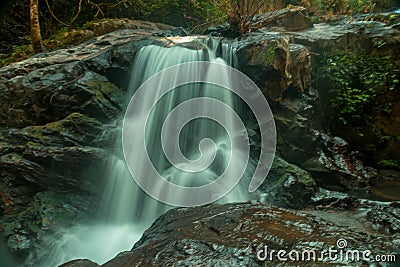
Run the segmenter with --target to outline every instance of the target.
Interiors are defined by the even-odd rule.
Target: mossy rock
[[[104,127],[100,122],[93,118],[91,118],[79,113],[72,113],[64,119],[41,126],[29,126],[23,129],[10,131],[10,140],[14,143],[21,143],[21,141],[32,142],[31,145],[43,145],[58,146],[93,145],[99,137],[104,132]]]
[[[277,156],[276,156],[266,180],[262,186],[260,191],[264,193],[263,197],[263,201],[281,207],[299,209],[305,208],[310,202],[312,196],[317,192],[317,187],[314,180],[308,172],[295,165],[289,163]]]
[[[68,227],[79,221],[87,221],[93,214],[94,201],[92,196],[83,196],[75,194],[62,194],[49,191],[37,193],[27,207],[23,207],[22,211],[16,214],[6,216],[0,223],[0,227],[3,231],[3,234],[7,241],[7,245],[11,248],[12,251],[18,255],[23,255],[33,248],[34,244],[44,236],[55,231],[60,228]]]

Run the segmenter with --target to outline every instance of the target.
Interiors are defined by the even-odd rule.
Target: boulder
[[[275,102],[281,98],[283,93],[288,89],[288,82],[291,78],[289,71],[290,54],[289,39],[283,35],[276,33],[267,33],[269,34],[252,35],[247,38],[240,41],[237,47],[237,53],[240,69],[257,83],[261,88],[269,101]]]
[[[98,267],[99,265],[88,260],[75,260],[61,265],[58,267]]]
[[[263,184],[260,189],[262,193],[262,202],[268,203],[280,207],[286,208],[301,209],[307,207],[310,203],[312,198],[317,190],[316,184],[310,174],[295,165],[289,163],[279,157],[276,156],[270,171],[266,180]]]
[[[383,54],[391,57],[395,60],[400,60],[400,38],[399,31],[392,27],[382,22],[369,21],[365,20],[355,20],[351,17],[335,23],[325,23],[315,24],[312,28],[301,31],[286,32],[292,39],[294,43],[301,44],[307,47],[310,51],[316,55],[313,64],[317,64],[320,57],[317,55],[322,55],[333,51],[350,50],[359,53],[367,53],[365,54],[376,53]]]
[[[315,158],[311,158],[302,164],[301,167],[311,173],[321,187],[339,191],[347,190],[362,191],[369,190],[369,185],[372,180],[376,179],[377,174],[375,169],[364,166],[356,152],[352,152],[347,141],[341,138],[317,132],[315,132],[316,136],[321,142],[320,150]]]
[[[343,227],[340,215],[336,212],[336,223],[311,214],[311,212],[296,212],[256,203],[212,205],[203,207],[175,209],[160,217],[135,245],[131,251],[122,253],[102,266],[109,267],[131,265],[142,266],[263,266],[270,263],[275,266],[298,266],[299,262],[286,261],[281,263],[275,256],[271,262],[268,258],[263,260],[265,248],[277,251],[282,249],[286,251],[297,250],[301,253],[304,249],[311,249],[320,252],[324,249],[338,249],[338,240],[344,239],[347,245],[343,250],[357,250],[361,251],[370,250],[375,254],[396,254],[399,247],[391,241],[399,238],[399,235],[381,234],[378,239],[374,231],[369,232],[362,229],[363,221],[357,222],[354,214],[354,225]],[[320,264],[335,266],[339,263],[325,258]],[[360,264],[367,263],[361,260]]]

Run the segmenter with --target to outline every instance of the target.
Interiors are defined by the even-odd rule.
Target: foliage
[[[400,18],[399,14],[394,13],[388,14],[383,13],[385,14],[380,13],[382,14],[374,14],[370,16],[367,20],[368,21],[375,21],[384,23],[388,25],[392,25],[398,23]]]
[[[364,13],[375,12],[380,11],[393,6],[393,0],[371,0],[373,1],[365,0],[333,0],[335,1],[327,0],[300,0],[299,4],[305,6],[312,13],[319,17],[324,17],[322,18],[328,19],[336,15],[349,15],[357,13]]]
[[[342,51],[334,54],[328,58],[324,67],[324,71],[326,75],[330,76],[334,83],[332,90],[333,97],[332,100],[332,107],[338,111],[338,118],[344,125],[350,121],[354,123],[359,122],[363,122],[367,123],[367,116],[374,110],[382,110],[388,113],[391,113],[390,102],[381,100],[391,91],[398,90],[399,86],[400,74],[399,68],[396,63],[390,60],[390,58],[383,56],[361,55],[356,55],[346,51]]]
[[[383,159],[385,160],[380,160],[378,164],[383,167],[390,168],[399,169],[400,171],[400,160],[393,160]]]
[[[222,23],[224,19],[224,15],[221,10],[217,8],[212,0],[159,0],[136,0],[140,13],[137,18],[165,23],[177,26],[181,26],[194,29],[193,28],[199,25],[215,24]]]
[[[346,50],[327,55],[327,59],[318,71],[318,77],[325,81],[330,91],[331,112],[330,127],[333,134],[337,134],[345,138],[358,148],[360,152],[364,153],[371,164],[383,167],[398,168],[398,151],[400,138],[398,134],[399,128],[393,122],[399,115],[398,100],[400,96],[400,77],[399,62],[392,61],[389,57],[380,55],[365,55],[352,54]]]
[[[25,59],[33,55],[34,53],[32,45],[22,45],[20,46],[14,46],[13,49],[14,49],[12,53],[7,56],[5,55],[4,57],[0,57],[0,67],[11,63]]]

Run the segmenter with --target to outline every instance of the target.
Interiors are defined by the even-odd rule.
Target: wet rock
[[[235,36],[232,36],[232,32],[230,30],[230,25],[227,23],[219,25],[213,27],[209,27],[204,33],[206,35],[217,36],[233,37]]]
[[[0,118],[0,123],[13,127],[23,127],[29,125],[41,124],[64,118],[73,112],[79,112],[88,116],[94,117],[104,121],[109,121],[116,118],[122,108],[119,104],[122,95],[122,91],[103,77],[90,71],[86,72],[82,63],[77,62],[73,62],[62,65],[53,65],[33,71],[23,76],[18,76],[5,83],[9,88],[2,92],[1,109],[3,114]],[[20,116],[14,117],[9,115],[15,110],[19,111]]]
[[[314,26],[310,18],[303,12],[299,12],[292,15],[276,22],[276,24],[271,25],[272,27],[277,26],[275,27],[283,28],[288,31],[299,31],[307,29],[308,29]]]
[[[301,163],[314,156],[316,152],[316,148],[315,146],[316,142],[315,138],[312,134],[311,127],[311,123],[308,118],[299,114],[295,113],[289,109],[286,109],[284,105],[279,107],[275,108],[275,119],[278,135],[278,145],[277,149],[284,158],[293,163],[300,165]],[[287,101],[283,103],[290,105],[294,104],[295,105],[300,104],[302,105],[301,109],[308,109],[301,100]]]
[[[89,25],[89,29],[93,31],[94,35],[97,36],[103,35],[117,30],[124,29],[134,29],[132,30],[138,29],[148,31],[152,31],[169,30],[175,27],[160,23],[156,23],[145,21],[126,19],[107,19],[105,20],[95,21]]]
[[[317,210],[333,210],[331,209],[340,210],[353,210],[361,206],[361,202],[355,197],[345,193],[327,190],[322,188],[318,188],[317,192],[315,194],[312,198],[311,205]]]
[[[122,253],[112,260],[102,266],[108,267],[135,264],[135,266],[194,266],[262,266],[266,263],[257,259],[257,254],[268,245],[268,249],[289,251],[293,249],[299,250],[310,249],[321,251],[330,247],[335,248],[338,239],[345,238],[347,242],[347,249],[369,250],[383,254],[396,253],[397,247],[391,241],[393,236],[383,235],[377,238],[372,234],[366,233],[356,228],[345,229],[327,220],[305,213],[295,212],[255,203],[247,203],[245,204],[209,205],[204,207],[175,209],[160,217],[135,245],[132,251]],[[280,262],[276,259],[270,263],[276,266],[297,266],[298,262]],[[321,264],[339,264],[325,259]]]
[[[346,190],[364,191],[368,189],[370,181],[377,176],[376,170],[364,166],[356,153],[350,151],[348,142],[339,137],[335,137],[317,132],[315,132],[317,138],[321,139],[321,151],[318,152],[318,156],[303,163],[302,168],[310,172],[317,182],[319,186],[333,190],[341,191]]]
[[[266,180],[261,187],[259,191],[263,192],[262,197],[262,202],[269,203],[279,207],[299,209],[304,208],[310,203],[311,199],[317,190],[315,181],[313,179],[308,173],[295,165],[289,163],[278,157],[275,157],[273,164]]]
[[[293,31],[299,31],[311,28],[313,24],[310,18],[306,15],[304,11],[300,7],[299,11],[293,12],[287,16],[283,16],[281,15],[290,10],[291,9],[283,9],[280,11],[274,11],[259,15],[255,17],[255,21],[262,20],[267,21],[274,16],[282,16],[282,18],[270,24],[266,25],[268,29],[273,29],[277,27],[282,30]]]
[[[394,202],[389,205],[382,206],[378,206],[373,208],[367,212],[367,218],[375,224],[378,229],[391,234],[397,233],[398,235],[400,232],[400,202]]]
[[[75,260],[61,265],[58,267],[98,267],[99,265],[95,263],[88,260]]]
[[[309,88],[311,84],[312,71],[311,64],[311,55],[309,51],[305,46],[297,44],[290,44],[289,50],[290,54],[289,71],[291,75],[291,79],[288,85],[292,89],[290,90],[295,90],[296,94],[291,93],[295,96],[301,93],[308,92]]]
[[[2,135],[0,135],[0,139],[11,144],[16,145],[26,144],[28,142],[39,144],[46,146],[95,146],[101,142],[101,135],[108,128],[100,123],[100,122],[93,118],[88,117],[79,113],[73,113],[58,121],[55,121],[42,126],[30,126],[20,129],[11,129],[7,131],[3,131]]]
[[[237,49],[237,54],[241,71],[242,71],[254,80],[261,88],[269,101],[277,101],[288,88],[288,82],[291,77],[289,71],[290,54],[289,47],[289,39],[286,37],[278,33],[268,33],[270,34],[258,35],[253,35],[239,42]]]
[[[293,42],[304,45],[313,53],[320,54],[340,50],[348,50],[360,53],[362,52],[367,54],[374,53],[378,53],[390,56],[395,60],[399,60],[400,42],[400,36],[398,31],[391,26],[381,22],[369,21],[364,20],[356,21],[352,18],[348,18],[348,20],[341,21],[331,24],[327,23],[315,24],[313,28],[307,29],[303,31],[287,32],[293,38]],[[314,63],[317,63],[319,57],[317,56]],[[379,43],[385,45],[378,45]]]
[[[50,234],[60,227],[67,227],[75,223],[86,221],[93,213],[95,202],[94,197],[89,195],[80,195],[75,193],[69,194],[63,194],[52,192],[40,192],[33,197],[32,201],[27,204],[19,213],[13,213],[3,217],[0,223],[0,228],[7,241],[7,245],[21,263],[25,259],[32,250],[38,246],[38,240],[42,239],[46,235]]]
[[[296,44],[289,44],[289,40],[284,34],[269,32],[271,33],[255,33],[239,41],[237,47],[237,53],[241,72],[242,71],[255,81],[263,92],[272,108],[277,128],[278,140],[278,151],[284,158],[293,163],[300,164],[315,155],[315,139],[312,134],[312,120],[315,110],[315,104],[317,103],[318,95],[311,87],[312,74],[311,61],[311,54],[305,46]]]

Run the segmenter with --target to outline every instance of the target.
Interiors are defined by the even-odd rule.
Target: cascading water
[[[52,246],[46,249],[54,251],[37,262],[34,266],[55,266],[74,259],[85,258],[101,264],[109,260],[122,251],[129,250],[156,218],[173,207],[163,204],[149,196],[141,190],[132,178],[127,167],[121,151],[121,140],[117,140],[115,153],[112,157],[107,171],[105,188],[100,207],[98,223],[94,225],[78,226],[67,231],[62,237],[58,239],[56,249]],[[147,120],[146,133],[147,146],[151,160],[157,170],[165,179],[182,186],[198,186],[206,184],[217,178],[224,171],[230,156],[230,143],[225,131],[221,125],[203,118],[188,123],[179,134],[179,147],[184,155],[193,160],[201,156],[197,146],[202,139],[211,138],[216,144],[215,162],[207,169],[196,174],[186,173],[170,163],[164,154],[160,138],[162,126],[169,113],[180,103],[189,99],[200,96],[213,98],[221,101],[235,109],[238,103],[232,93],[214,85],[197,83],[183,86],[162,97],[158,88],[145,92],[142,98],[146,102],[152,103],[156,99],[161,98]],[[199,42],[199,46],[207,47],[207,49],[191,49],[175,46],[170,48],[155,46],[146,46],[139,51],[135,59],[130,87],[132,95],[141,84],[154,74],[174,65],[188,62],[209,60],[224,63],[223,59],[216,57],[218,47],[221,47],[221,55],[231,65],[237,64],[234,50],[227,44],[220,44],[218,40],[209,39],[207,43]],[[218,203],[247,201],[252,197],[248,192],[248,180],[241,185],[237,186]],[[143,163],[144,152],[136,151],[133,156],[127,159],[133,161],[142,175],[146,175],[146,169],[140,170]],[[225,117],[227,125],[231,123],[232,118],[227,113]],[[137,141],[133,135],[128,144],[134,146]],[[246,172],[254,172],[254,167],[249,164]],[[176,137],[167,134],[167,140],[172,140]],[[213,73],[210,69],[210,75],[224,75],[224,73]],[[204,109],[210,108],[204,105]]]

